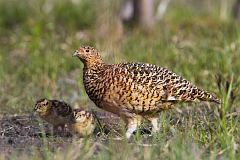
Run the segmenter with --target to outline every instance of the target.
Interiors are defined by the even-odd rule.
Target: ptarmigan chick
[[[74,118],[73,111],[70,105],[62,101],[56,100],[49,100],[45,98],[37,101],[34,109],[37,114],[43,119],[49,123],[53,125],[53,130],[57,133],[59,126],[63,132],[64,130],[66,125],[70,124],[73,120]]]
[[[88,136],[92,134],[94,130],[96,125],[95,124],[94,118],[92,113],[82,110],[77,109],[75,110],[74,111],[74,120],[72,124],[70,125],[71,127],[71,131],[79,137],[81,137]]]
[[[159,131],[158,118],[158,113],[162,110],[170,109],[174,107],[177,102],[206,101],[219,103],[221,101],[213,94],[198,88],[180,76],[172,72],[165,68],[160,67],[151,64],[137,63],[106,64],[102,59],[99,52],[92,47],[84,46],[76,50],[73,56],[77,56],[84,64],[83,73],[83,81],[85,89],[89,97],[98,107],[121,116],[127,122],[127,128],[126,137],[129,138],[141,122],[144,117],[150,120],[153,126],[153,132]]]

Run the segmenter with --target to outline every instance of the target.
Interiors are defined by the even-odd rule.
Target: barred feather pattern
[[[150,64],[138,63],[128,63],[114,64],[110,65],[103,63],[99,63],[90,68],[84,68],[84,73],[83,80],[86,91],[92,101],[96,103],[97,106],[104,108],[106,104],[113,104],[113,106],[117,106],[117,105],[130,112],[134,112],[142,114],[149,114],[165,109],[169,109],[174,107],[175,103],[183,101],[187,102],[192,101],[207,101],[219,103],[219,99],[213,94],[203,90],[190,83],[190,82],[170,71],[165,68],[159,67],[155,65]]]
[[[158,112],[169,109],[174,108],[176,103],[180,102],[203,101],[207,101],[220,103],[220,100],[212,93],[202,90],[180,76],[172,72],[165,68],[150,64],[138,63],[133,63],[107,64],[103,61],[99,52],[92,47],[84,46],[76,50],[73,55],[78,57],[84,63],[83,74],[83,81],[86,92],[91,100],[99,107],[105,110],[118,115],[122,117],[127,124],[126,138],[130,138],[133,133],[141,122],[143,117],[151,121],[153,127],[151,131],[156,132],[160,129],[158,123]]]
[[[63,101],[55,100],[50,100],[45,98],[37,101],[35,106],[35,110],[39,115],[41,118],[50,123],[54,126],[63,125],[69,123],[70,123],[74,120],[74,116],[73,111],[70,105]]]

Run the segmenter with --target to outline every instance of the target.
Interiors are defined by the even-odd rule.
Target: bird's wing
[[[199,100],[206,101],[210,101],[218,103],[220,102],[218,98],[213,94],[203,90],[190,83],[190,82],[178,75],[172,72],[165,68],[159,67],[155,65],[150,64],[136,63],[122,63],[121,66],[127,70],[127,74],[131,76],[135,83],[139,84],[140,85],[146,85],[151,89],[159,90],[158,89],[159,86],[161,90],[161,92],[164,92],[164,97],[163,95],[161,101],[194,101]]]
[[[54,100],[52,100],[52,104],[56,113],[57,113],[57,115],[64,117],[71,115],[73,115],[73,111],[70,105],[62,101]]]

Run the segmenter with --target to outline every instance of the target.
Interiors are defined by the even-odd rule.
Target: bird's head
[[[94,65],[100,63],[102,63],[103,62],[101,57],[99,53],[95,48],[88,46],[83,46],[79,48],[74,52],[73,56],[77,57],[85,64],[83,65],[90,66]]]
[[[74,117],[76,122],[81,123],[89,121],[91,121],[93,117],[92,116],[91,114],[87,112],[82,110],[83,111],[75,110],[74,113]]]
[[[34,112],[40,115],[40,116],[44,116],[48,114],[50,110],[50,105],[51,107],[50,101],[48,99],[44,98],[45,99],[41,99],[37,101],[34,108]]]

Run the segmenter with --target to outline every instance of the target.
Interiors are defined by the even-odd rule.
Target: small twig
[[[97,121],[99,128],[100,126],[100,130],[103,134],[104,132],[104,131],[100,121],[93,110],[92,109],[92,113],[94,117]]]

